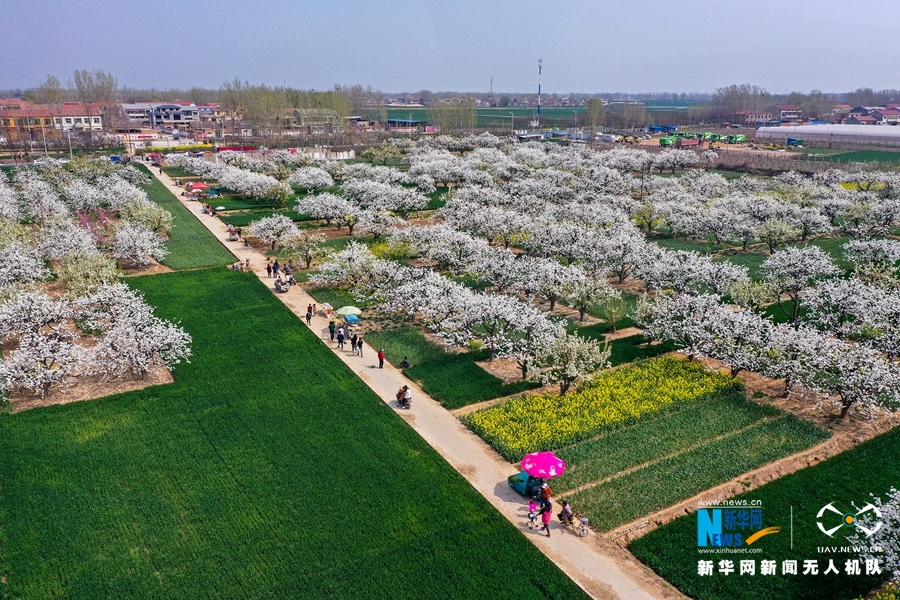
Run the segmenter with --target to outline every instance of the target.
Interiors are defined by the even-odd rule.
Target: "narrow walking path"
[[[679,592],[607,538],[593,533],[584,540],[561,528],[557,522],[551,525],[552,537],[548,539],[540,531],[527,529],[527,505],[507,484],[507,477],[518,472],[484,442],[461,424],[459,420],[387,362],[382,370],[377,367],[377,350],[365,344],[363,357],[354,356],[352,351],[339,351],[329,339],[327,317],[316,314],[310,327],[367,385],[387,403],[482,495],[569,576],[593,597],[599,599],[646,600],[684,598]],[[227,242],[227,226],[218,219],[202,212],[201,202],[187,200],[180,195],[183,190],[169,177],[151,169],[152,173],[240,260],[250,259],[250,268],[274,291],[274,279],[266,277],[266,256],[240,242]],[[304,321],[307,305],[317,302],[299,286],[294,286],[288,292],[275,295]],[[393,396],[402,385],[409,385],[412,391],[412,410],[398,410]]]

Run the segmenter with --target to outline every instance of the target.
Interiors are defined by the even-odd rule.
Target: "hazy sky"
[[[755,83],[775,93],[796,90],[848,91],[859,87],[900,88],[898,76],[897,0],[668,0],[575,0],[564,2],[521,0],[327,0],[316,2],[302,0],[3,0],[0,12],[0,89],[30,87],[51,73],[66,81],[77,68],[104,69],[116,74],[121,85],[137,87],[217,87],[227,79],[319,89],[356,82],[386,91],[489,91],[492,76],[494,92],[536,91],[538,57],[544,59],[543,90],[549,93],[623,91],[705,92],[730,83]]]

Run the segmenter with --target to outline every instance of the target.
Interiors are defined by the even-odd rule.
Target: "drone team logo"
[[[864,533],[866,537],[870,537],[876,533],[883,525],[881,513],[879,509],[870,503],[866,504],[862,509],[855,513],[849,512],[843,512],[834,507],[832,502],[822,507],[817,515],[817,526],[824,533],[832,538],[836,532],[843,527],[855,527]],[[871,511],[879,520],[873,524],[870,528],[859,523],[858,517]],[[829,528],[821,521],[826,520],[831,524],[838,522],[836,518],[830,518],[825,514],[829,512],[841,516],[840,522],[836,526]]]

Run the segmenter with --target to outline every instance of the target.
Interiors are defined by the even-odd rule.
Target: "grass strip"
[[[161,262],[165,265],[176,270],[228,265],[235,261],[235,257],[159,180],[151,175],[151,182],[143,187],[150,199],[171,213],[173,217],[173,225],[166,246],[169,253]],[[137,168],[149,174],[146,166],[138,164]]]

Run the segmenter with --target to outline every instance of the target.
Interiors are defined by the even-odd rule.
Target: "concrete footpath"
[[[605,537],[592,532],[583,539],[566,530],[554,519],[550,539],[537,530],[527,528],[527,507],[522,498],[507,485],[507,477],[517,472],[516,468],[505,461],[488,445],[462,425],[459,420],[387,362],[382,370],[377,367],[377,350],[366,344],[363,357],[354,356],[352,351],[339,351],[329,339],[328,320],[321,312],[313,318],[311,328],[330,349],[430,445],[454,467],[462,476],[551,560],[594,598],[632,600],[684,598],[678,591],[636,560],[633,556]],[[266,256],[250,247],[245,247],[241,241],[227,242],[227,226],[217,218],[202,213],[201,202],[189,200],[180,195],[183,189],[174,185],[174,180],[155,169],[150,170],[235,256],[236,261],[250,259],[250,267],[274,293],[274,279],[266,277]],[[288,292],[275,295],[305,322],[307,305],[317,302],[299,286],[293,286]],[[395,393],[403,385],[409,385],[412,392],[412,410],[401,410],[396,407]]]

